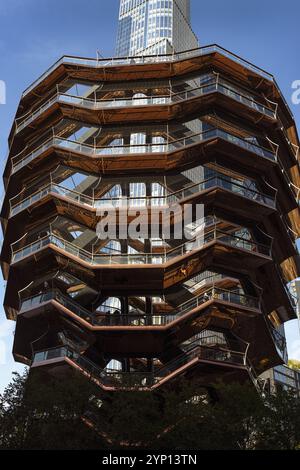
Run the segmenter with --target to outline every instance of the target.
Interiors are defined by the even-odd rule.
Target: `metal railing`
[[[148,389],[158,384],[195,359],[201,360],[207,362],[227,364],[242,367],[248,370],[246,354],[219,347],[212,347],[192,344],[190,349],[164,366],[153,372],[122,372],[118,370],[102,369],[87,358],[76,352],[67,346],[36,352],[31,365],[41,365],[45,362],[51,360],[68,358],[82,369],[86,373],[98,381],[103,385],[108,387]]]
[[[112,197],[94,198],[52,182],[27,197],[21,193],[10,200],[10,217],[14,216],[22,211],[27,209],[37,202],[51,194],[65,197],[75,202],[93,209],[98,209],[108,207],[120,208],[137,207],[156,207],[167,206],[193,196],[202,191],[216,187],[222,188],[246,198],[268,206],[274,208],[276,207],[276,203],[275,198],[244,186],[231,180],[231,179],[220,175],[216,175],[178,191],[165,196],[135,197]]]
[[[264,256],[271,257],[271,251],[270,247],[217,229],[215,225],[215,229],[211,229],[201,237],[185,243],[179,247],[158,254],[150,253],[126,254],[95,254],[78,247],[75,245],[52,233],[19,249],[12,247],[12,264],[38,252],[43,249],[52,245],[75,257],[91,265],[161,265],[170,262],[174,259],[197,251],[201,249],[207,244],[216,241],[226,245]]]
[[[40,83],[56,69],[61,65],[67,64],[71,64],[96,68],[104,68],[125,65],[134,65],[154,63],[172,62],[176,62],[176,61],[218,53],[267,80],[274,83],[274,78],[271,74],[225,49],[220,46],[215,44],[190,50],[175,54],[161,55],[138,56],[118,58],[99,59],[83,58],[72,56],[64,56],[54,64],[43,74],[28,87],[23,93],[23,97],[32,91]]]
[[[284,361],[286,364],[288,361],[288,355],[286,338],[273,326],[267,318],[266,317],[266,322],[269,330],[271,334],[277,351],[279,355]]]
[[[277,152],[252,142],[249,140],[238,137],[223,130],[218,128],[212,128],[212,129],[173,141],[149,144],[129,145],[115,145],[98,147],[58,137],[54,137],[49,140],[32,152],[28,154],[23,158],[21,157],[22,153],[12,158],[12,175],[31,162],[47,150],[53,147],[56,147],[73,152],[85,154],[95,158],[102,156],[115,156],[136,154],[167,153],[172,153],[186,147],[192,146],[216,138],[220,138],[225,141],[235,145],[259,156],[273,161],[277,161]]]
[[[142,327],[148,326],[155,327],[164,326],[169,324],[188,313],[193,311],[207,303],[214,300],[252,309],[260,311],[260,301],[258,298],[243,294],[239,289],[229,290],[215,287],[211,287],[205,292],[198,295],[178,306],[170,313],[157,313],[148,315],[139,311],[129,311],[128,315],[121,314],[119,310],[115,310],[114,313],[102,313],[96,312],[92,313],[62,293],[57,289],[53,289],[45,292],[39,293],[22,301],[20,307],[20,314],[37,308],[54,300],[74,314],[94,326],[102,327],[117,327],[115,326]]]
[[[170,90],[169,95],[158,95],[127,98],[121,98],[97,100],[78,96],[66,93],[57,93],[35,110],[26,114],[22,120],[22,116],[16,120],[16,128],[15,132],[18,133],[40,116],[53,105],[56,103],[69,104],[92,110],[111,108],[162,105],[169,105],[188,100],[211,93],[218,92],[260,113],[275,120],[277,115],[277,110],[263,104],[257,101],[253,97],[246,95],[244,91],[238,88],[231,86],[230,82],[216,76],[208,83],[182,92],[174,93]]]

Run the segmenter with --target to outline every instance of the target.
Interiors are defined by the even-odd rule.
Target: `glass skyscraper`
[[[167,54],[192,49],[198,47],[198,41],[191,27],[190,20],[190,0],[120,0],[119,21],[116,54],[119,57],[140,55]]]

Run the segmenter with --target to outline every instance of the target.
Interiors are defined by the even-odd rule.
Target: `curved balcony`
[[[129,198],[115,197],[93,198],[72,190],[68,189],[61,185],[52,182],[27,197],[23,197],[22,193],[10,200],[10,211],[9,218],[13,217],[21,212],[30,208],[36,204],[50,196],[68,200],[81,206],[96,211],[99,209],[111,208],[124,209],[135,207],[147,207],[151,208],[168,207],[172,204],[180,202],[190,198],[194,198],[198,194],[206,190],[214,188],[219,188],[231,192],[256,203],[273,209],[277,208],[275,198],[265,194],[246,187],[238,183],[232,181],[224,176],[218,175],[207,179],[201,182],[182,189],[166,196],[152,197],[135,197]]]
[[[75,245],[52,233],[19,249],[12,246],[12,255],[11,264],[13,265],[36,254],[41,251],[50,248],[57,249],[63,253],[73,256],[78,260],[92,268],[116,266],[133,266],[142,267],[146,265],[155,267],[164,265],[165,267],[173,263],[176,259],[195,254],[209,244],[215,242],[244,251],[263,258],[268,262],[271,258],[271,249],[270,247],[244,238],[229,234],[220,230],[216,227],[211,229],[200,238],[186,243],[172,250],[157,254],[151,253],[127,254],[116,254],[110,255],[104,254],[92,253],[80,248]]]
[[[31,314],[35,311],[39,312],[44,307],[50,304],[58,305],[58,308],[64,307],[64,312],[69,316],[77,319],[92,329],[96,331],[107,330],[108,328],[121,329],[130,329],[134,328],[145,329],[165,330],[182,318],[192,316],[205,308],[213,302],[229,305],[231,309],[249,309],[253,312],[260,313],[260,301],[258,298],[246,295],[241,293],[237,290],[228,290],[215,287],[211,287],[204,292],[173,309],[172,313],[161,312],[157,312],[153,315],[149,315],[143,314],[138,311],[134,312],[130,311],[128,315],[122,315],[121,311],[115,310],[115,314],[110,314],[98,312],[92,313],[56,289],[37,294],[22,301],[19,312],[19,315]]]
[[[31,367],[34,368],[44,366],[56,366],[60,363],[66,363],[88,376],[99,386],[105,390],[152,390],[161,386],[170,380],[188,372],[197,365],[205,364],[214,367],[222,367],[225,371],[233,368],[243,370],[248,374],[248,378],[255,381],[253,369],[248,361],[245,353],[238,352],[217,346],[212,347],[201,345],[196,340],[195,344],[191,344],[184,353],[152,373],[144,372],[136,372],[126,373],[116,370],[102,369],[87,358],[77,353],[68,346],[64,346],[35,353]]]
[[[176,105],[207,95],[215,93],[219,93],[228,98],[243,105],[250,110],[274,121],[277,117],[277,108],[274,109],[263,104],[248,95],[241,89],[232,86],[228,81],[221,79],[217,76],[207,84],[197,87],[192,88],[184,92],[174,93],[170,90],[170,95],[159,95],[138,97],[134,97],[130,99],[118,98],[111,100],[95,100],[64,93],[58,93],[34,111],[28,113],[23,117],[17,118],[15,132],[17,134],[37,120],[40,121],[54,105],[58,104],[70,106],[92,111],[105,111],[109,108],[109,113],[104,118],[101,113],[101,117],[96,120],[100,123],[104,119],[105,122],[117,121],[112,118],[111,111],[123,108],[127,108],[127,112],[138,107],[169,106]],[[147,118],[147,111],[143,109],[142,116],[144,120]],[[138,119],[142,118],[138,115]],[[95,122],[95,118],[91,121]]]
[[[273,162],[277,162],[277,152],[258,145],[246,139],[243,139],[218,128],[213,128],[209,130],[167,143],[162,143],[139,145],[124,145],[100,147],[96,147],[70,140],[57,137],[53,137],[35,150],[22,158],[22,153],[12,158],[12,174],[14,174],[27,165],[52,148],[73,153],[87,156],[94,159],[96,158],[115,157],[137,155],[150,155],[169,154],[216,139],[220,139],[246,151]]]
[[[53,65],[24,91],[22,97],[27,95],[59,67],[65,65],[73,65],[92,68],[104,68],[125,66],[132,65],[153,64],[169,62],[173,63],[184,60],[213,54],[218,54],[228,59],[266,80],[276,84],[273,76],[269,73],[225,49],[220,46],[215,44],[175,54],[131,57],[103,59],[97,59],[83,58],[72,56],[64,56]]]

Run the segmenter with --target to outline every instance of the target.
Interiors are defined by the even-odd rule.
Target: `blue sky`
[[[22,91],[47,68],[61,56],[65,54],[95,57],[97,48],[105,56],[112,56],[114,51],[119,0],[0,0],[0,80],[5,80],[7,87],[7,105],[0,105],[0,161],[4,161],[7,154],[7,138],[17,105]],[[216,43],[255,63],[274,74],[295,116],[296,121],[300,127],[300,105],[291,105],[291,85],[294,80],[300,80],[300,59],[299,32],[300,5],[299,0],[288,0],[276,3],[272,0],[253,0],[249,2],[238,0],[216,0],[209,2],[198,0],[191,0],[192,8],[193,27],[200,40],[201,45]],[[0,391],[10,378],[12,370],[19,370],[23,368],[14,363],[10,353],[12,343],[14,324],[5,320],[4,313],[0,309]],[[297,322],[289,322],[286,328],[289,341],[290,356],[300,359],[300,338]],[[0,281],[0,297],[3,297],[3,281]]]

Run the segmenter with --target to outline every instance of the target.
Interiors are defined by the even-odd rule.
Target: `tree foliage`
[[[195,449],[199,450],[300,449],[300,399],[290,392],[279,391],[276,396],[260,397],[254,387],[236,384],[228,386],[218,384],[216,394],[209,394],[195,383],[189,384],[183,382],[174,387],[153,393],[135,392],[101,393],[98,388],[79,374],[75,373],[60,381],[45,375],[15,375],[11,383],[0,397],[0,449],[131,449],[165,449],[176,450]]]
[[[92,392],[89,382],[74,374],[69,381],[55,380],[47,376],[29,376],[25,372],[23,375],[15,374],[13,379],[0,397],[0,449],[31,449],[35,450],[66,449],[83,449],[94,448],[100,440],[95,439],[94,433],[85,426],[80,417],[85,411]]]
[[[300,372],[300,362],[299,360],[291,359],[288,363],[289,367]]]

